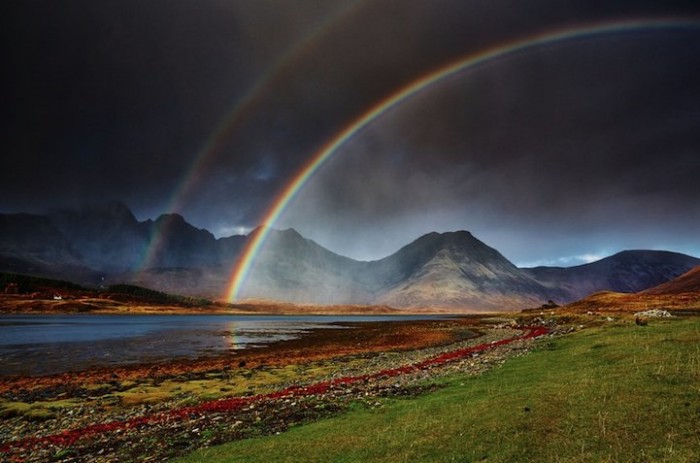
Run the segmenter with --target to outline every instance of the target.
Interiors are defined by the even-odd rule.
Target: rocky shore
[[[0,451],[4,461],[43,462],[88,462],[161,461],[200,448],[237,439],[280,432],[292,426],[342,412],[352,404],[380,408],[387,397],[416,395],[439,386],[438,377],[457,371],[478,374],[528,350],[534,338],[548,334],[552,329],[540,327],[517,328],[465,318],[461,319],[368,324],[338,333],[314,333],[300,340],[279,343],[257,352],[251,351],[219,359],[90,371],[44,378],[18,378],[0,383],[3,412]]]

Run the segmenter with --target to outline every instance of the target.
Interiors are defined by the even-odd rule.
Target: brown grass
[[[646,294],[642,293],[634,294],[607,292],[599,292],[581,300],[562,307],[560,311],[570,311],[576,313],[584,313],[588,311],[607,312],[634,312],[652,309],[681,310],[700,310],[700,294],[695,292],[675,294]]]

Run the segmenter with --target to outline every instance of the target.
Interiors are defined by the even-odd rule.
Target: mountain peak
[[[164,213],[159,216],[155,221],[155,223],[160,224],[165,224],[163,223],[172,224],[183,224],[187,223],[184,217],[177,213]]]
[[[291,236],[300,238],[305,239],[298,231],[293,228],[289,228],[279,231],[280,233],[285,235],[287,236]]]
[[[425,238],[428,239],[434,239],[438,238],[445,239],[475,239],[471,232],[464,230],[457,230],[455,231],[439,232],[435,231],[427,233],[418,238],[418,240]]]
[[[434,232],[424,235],[398,252],[417,252],[430,259],[439,252],[444,251],[450,254],[457,260],[499,261],[501,263],[507,263],[509,266],[516,267],[511,263],[496,250],[490,247],[474,236],[471,232],[463,230],[438,233]]]
[[[623,250],[605,259],[630,260],[665,260],[669,258],[677,258],[684,259],[689,256],[683,254],[670,251],[657,250],[630,249],[632,250]]]
[[[378,302],[401,306],[444,306],[468,308],[478,310],[500,310],[536,306],[546,299],[546,289],[535,282],[497,251],[484,243],[465,230],[450,232],[426,234],[383,261],[378,261],[379,271],[384,286]]]

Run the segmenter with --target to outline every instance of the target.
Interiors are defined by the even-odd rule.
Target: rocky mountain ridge
[[[371,262],[357,261],[337,254],[291,230],[271,230],[248,275],[241,294],[241,298],[262,298],[294,302],[322,304],[384,304],[397,307],[433,307],[478,310],[511,310],[538,306],[550,300],[567,303],[597,291],[638,292],[670,280],[700,264],[700,259],[682,254],[660,251],[625,251],[590,264],[565,268],[552,267],[518,268],[498,252],[466,231],[426,234],[387,257]],[[90,285],[133,283],[172,293],[216,298],[225,295],[233,267],[250,235],[216,238],[208,231],[194,227],[178,214],[165,214],[154,220],[138,221],[127,207],[119,203],[106,203],[70,210],[53,211],[46,215],[18,214],[0,214],[0,270],[39,276],[56,277]]]

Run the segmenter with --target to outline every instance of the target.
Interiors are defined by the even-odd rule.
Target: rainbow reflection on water
[[[0,315],[0,377],[21,375],[26,376],[54,374],[105,366],[116,366],[140,363],[158,363],[184,358],[219,357],[236,350],[261,347],[275,342],[297,338],[313,329],[343,329],[355,323],[402,321],[435,318],[435,316],[404,315],[380,316],[275,316],[253,315],[112,315],[90,314],[51,315],[39,314]]]

